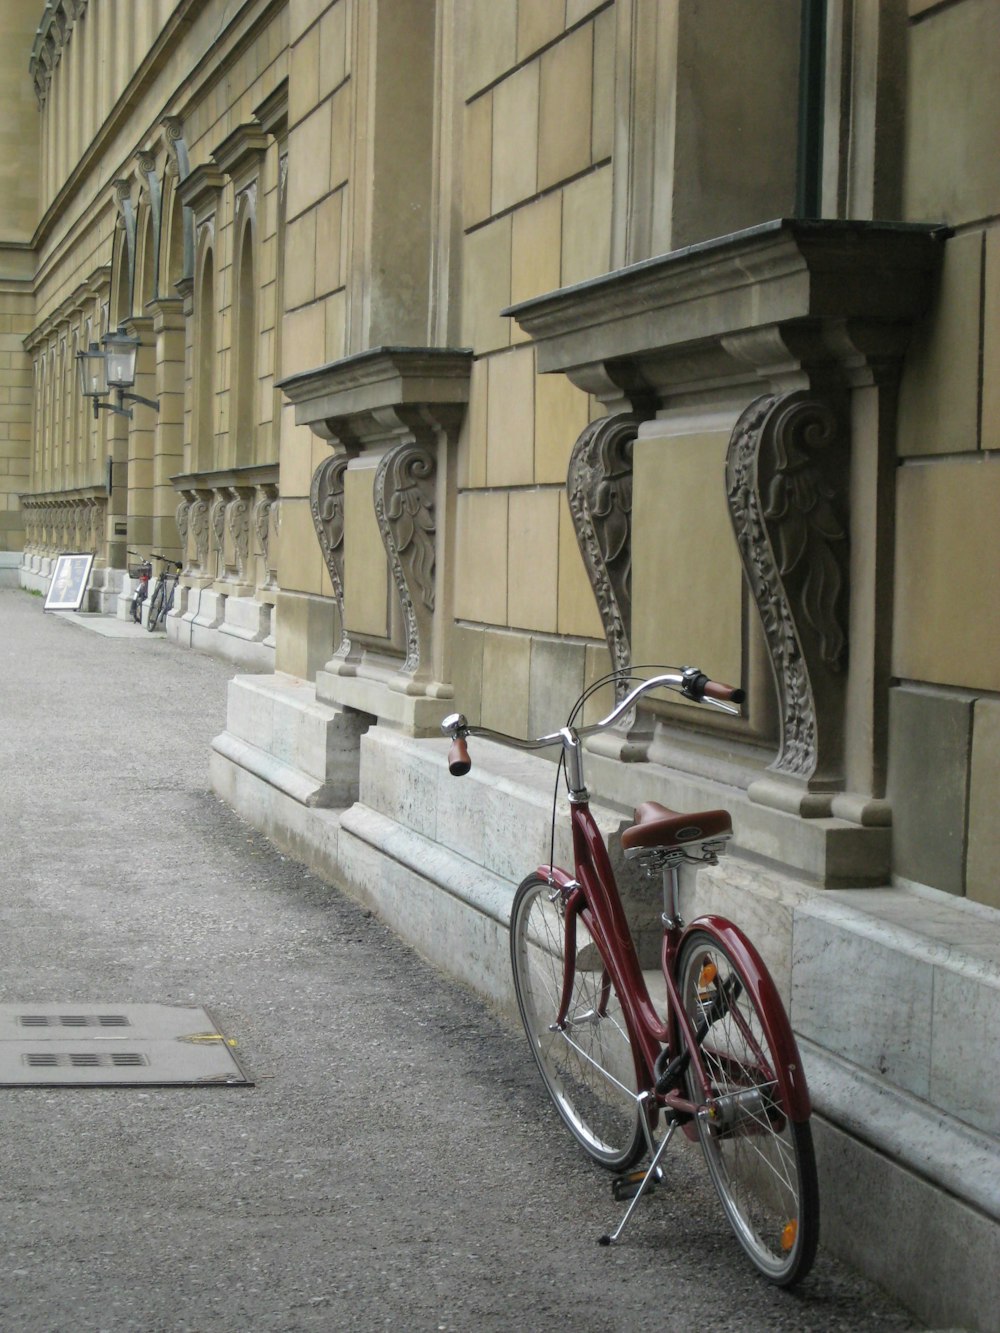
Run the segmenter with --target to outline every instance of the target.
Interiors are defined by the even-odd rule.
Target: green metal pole
[[[796,216],[802,218],[819,218],[821,205],[823,118],[825,61],[826,0],[801,0],[797,183],[796,200]]]

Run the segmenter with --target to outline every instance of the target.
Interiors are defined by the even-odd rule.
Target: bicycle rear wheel
[[[721,941],[707,932],[695,931],[683,945],[678,968],[678,983],[683,1006],[701,1040],[701,1055],[714,1092],[714,1117],[699,1113],[695,1122],[709,1171],[736,1237],[760,1272],[778,1286],[789,1287],[811,1269],[818,1240],[820,1206],[810,1125],[791,1121],[775,1071],[779,1067],[775,1046],[795,1051],[788,1019],[778,999],[758,1005],[744,970]],[[693,1068],[688,1068],[687,1079],[691,1100],[701,1101]],[[776,1036],[774,1047],[768,1039],[768,1031]]]
[[[149,613],[147,623],[147,628],[150,632],[154,631],[160,618],[163,614],[164,596],[164,588],[162,583],[159,583],[154,591],[150,604]]]
[[[646,1145],[637,1094],[636,1064],[623,1012],[598,950],[584,923],[577,917],[572,990],[564,1028],[554,1027],[563,987],[566,934],[561,894],[539,876],[531,875],[519,886],[512,905],[510,937],[512,968],[517,998],[527,1037],[544,1082],[562,1119],[590,1157],[602,1166],[620,1172],[638,1160]]]

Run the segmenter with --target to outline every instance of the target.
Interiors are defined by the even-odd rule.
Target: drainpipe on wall
[[[801,0],[797,178],[796,201],[796,217],[808,219],[820,217],[825,65],[826,0]]]

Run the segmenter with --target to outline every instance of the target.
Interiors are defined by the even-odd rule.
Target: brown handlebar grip
[[[471,764],[465,739],[456,736],[449,750],[448,763],[450,773],[454,776],[463,776],[471,770]]]
[[[726,702],[731,702],[735,704],[742,704],[747,696],[742,688],[732,686],[719,682],[708,680],[704,686],[703,692],[704,696]]]

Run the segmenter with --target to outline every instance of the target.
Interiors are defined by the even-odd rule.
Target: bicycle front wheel
[[[561,893],[536,874],[521,883],[513,902],[510,935],[512,967],[516,994],[527,1037],[544,1082],[562,1119],[590,1157],[602,1166],[620,1172],[635,1162],[646,1146],[637,1093],[636,1063],[624,1015],[598,949],[582,920],[577,916],[571,982],[571,997],[563,1027],[555,1027],[564,983],[567,938],[564,909]]]
[[[737,1239],[762,1274],[778,1286],[789,1287],[811,1269],[818,1241],[819,1207],[815,1160],[809,1123],[791,1122],[776,1072],[779,1058],[774,1047],[796,1050],[788,1020],[780,1001],[758,1003],[744,970],[719,938],[697,930],[686,941],[679,960],[678,981],[682,1002],[699,1038],[702,1060],[713,1090],[711,1113],[696,1115],[697,1131],[712,1180]],[[701,1100],[693,1067],[687,1073],[689,1095],[696,1102]],[[777,1034],[773,1047],[767,1033]]]
[[[158,622],[164,613],[164,590],[161,583],[156,588],[151,599],[147,624],[147,629],[152,633],[155,629]]]

